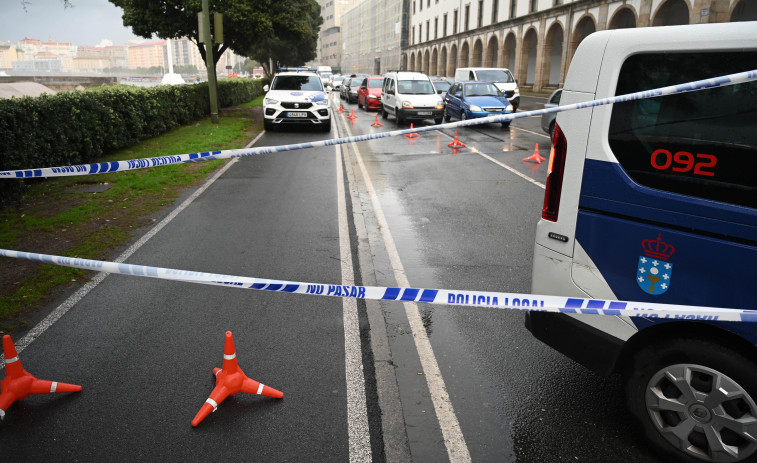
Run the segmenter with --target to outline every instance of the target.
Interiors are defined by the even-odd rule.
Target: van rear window
[[[613,108],[608,137],[610,146],[622,167],[635,182],[651,188],[749,207],[757,209],[757,88],[756,81],[731,86],[615,104]],[[757,51],[742,51],[722,53],[663,53],[634,55],[623,63],[615,95],[624,94],[757,69]]]

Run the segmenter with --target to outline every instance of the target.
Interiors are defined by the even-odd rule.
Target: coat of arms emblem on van
[[[639,257],[636,281],[641,289],[648,294],[657,295],[663,294],[669,289],[671,278],[673,265],[667,261],[675,251],[675,247],[662,241],[661,234],[658,234],[657,240],[641,240],[644,255]]]

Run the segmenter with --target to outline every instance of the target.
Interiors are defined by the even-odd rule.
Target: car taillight
[[[552,139],[552,147],[550,153],[548,172],[546,183],[542,218],[553,222],[557,222],[561,194],[567,147],[567,141],[563,133],[558,124],[556,123]]]

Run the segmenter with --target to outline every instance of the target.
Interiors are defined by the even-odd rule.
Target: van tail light
[[[555,124],[549,161],[548,174],[546,184],[542,216],[543,219],[556,222],[558,218],[559,205],[560,201],[566,156],[567,148],[567,141],[564,134],[557,123]]]

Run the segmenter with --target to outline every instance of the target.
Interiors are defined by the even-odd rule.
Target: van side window
[[[608,137],[610,147],[622,167],[633,180],[645,186],[661,190],[754,208],[757,208],[757,108],[757,82],[748,82],[743,84],[614,104]],[[727,53],[676,53],[635,55],[626,60],[621,69],[616,91],[618,95],[710,78],[757,68],[757,52]]]

